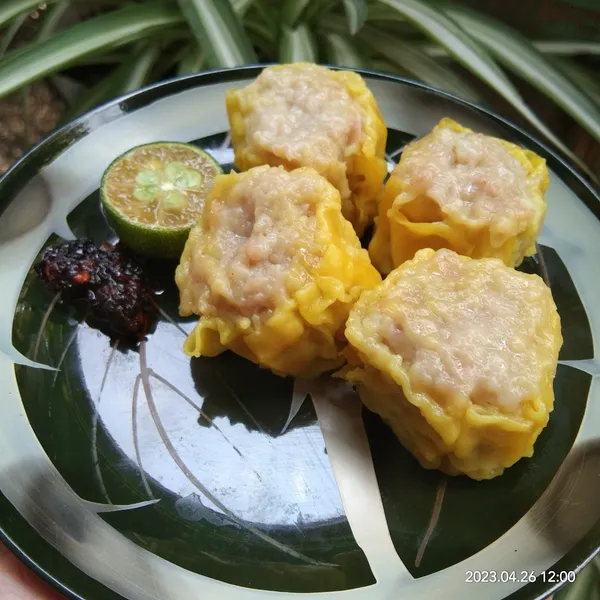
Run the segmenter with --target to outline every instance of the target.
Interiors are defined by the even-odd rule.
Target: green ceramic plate
[[[504,120],[441,92],[382,74],[364,73],[390,128],[388,155],[391,167],[407,141],[426,133],[444,115],[472,128],[512,140],[546,156],[551,172],[547,217],[540,241],[542,253],[522,268],[548,276],[562,320],[565,340],[555,385],[556,408],[532,459],[522,460],[499,479],[478,483],[422,470],[376,416],[363,411],[355,395],[314,389],[272,375],[229,353],[216,359],[187,360],[180,347],[194,321],[178,318],[172,263],[153,265],[165,288],[160,300],[163,317],[144,348],[152,395],[134,393],[144,358],[136,348],[114,345],[46,291],[30,270],[42,248],[63,238],[90,237],[99,243],[114,237],[100,210],[97,188],[104,168],[116,157],[135,145],[160,140],[192,142],[209,151],[229,171],[233,155],[228,140],[224,97],[227,87],[245,84],[259,73],[259,66],[203,74],[164,83],[106,105],[59,131],[32,151],[0,181],[0,522],[5,541],[71,597],[182,600],[309,599],[317,592],[332,600],[497,599],[540,599],[571,577],[600,546],[600,365],[595,357],[594,339],[600,328],[600,198],[550,151]],[[435,507],[441,507],[435,528],[431,525]]]

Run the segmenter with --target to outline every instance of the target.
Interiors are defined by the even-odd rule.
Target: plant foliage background
[[[600,170],[600,0],[464,0],[460,3],[437,0],[52,0],[0,0],[0,171],[34,142],[60,124],[112,98],[164,78],[210,69],[262,62],[312,61],[343,66],[377,69],[416,79],[500,111],[555,147],[597,185]],[[562,600],[600,600],[600,564],[597,559],[583,571],[575,583],[557,594]]]
[[[67,106],[62,119],[69,119],[109,99],[160,79],[206,69],[261,62],[306,60],[352,67],[374,68],[411,77],[491,107],[516,120],[550,142],[592,179],[600,174],[600,82],[596,57],[600,54],[600,0],[498,0],[451,2],[430,0],[54,0],[40,4],[40,0],[3,0],[0,4],[0,99],[23,90],[30,94],[32,84],[48,78]],[[26,118],[21,128],[31,126]]]

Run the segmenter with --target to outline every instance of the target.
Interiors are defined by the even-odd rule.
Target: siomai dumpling
[[[507,266],[518,266],[524,258],[535,253],[535,242],[545,216],[546,206],[544,195],[549,182],[545,160],[534,153],[503,140],[469,130],[446,117],[426,136],[407,145],[386,185],[369,250],[374,265],[384,274],[413,257],[417,250],[424,248],[449,248],[460,254],[475,258],[492,257],[501,259]]]
[[[553,385],[562,338],[559,318],[550,290],[537,275],[524,274],[506,266],[498,259],[472,259],[447,250],[424,249],[391,273],[381,285],[364,293],[351,311],[346,330],[349,364],[339,374],[356,386],[364,403],[387,422],[403,444],[425,468],[441,470],[451,475],[464,474],[477,480],[493,478],[522,458],[532,456],[536,439],[547,423],[554,403]]]
[[[343,331],[349,311],[362,292],[380,283],[381,279],[351,225],[342,215],[340,193],[311,167],[288,171],[281,167],[262,166],[245,172],[220,176],[206,202],[201,219],[191,232],[176,272],[176,280],[180,293],[180,314],[185,315],[200,314],[200,320],[185,342],[184,351],[191,356],[215,356],[228,349],[279,374],[310,377],[338,367],[344,362],[340,352],[346,344]]]
[[[236,167],[242,171],[260,165],[283,166],[289,170],[304,166],[312,167],[329,180],[341,193],[343,214],[353,225],[359,237],[375,217],[387,170],[385,155],[387,130],[375,100],[362,77],[354,72],[331,70],[308,62],[268,67],[263,70],[256,80],[245,88],[229,90],[226,97]]]

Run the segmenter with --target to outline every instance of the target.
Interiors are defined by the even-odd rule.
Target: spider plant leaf
[[[258,62],[258,58],[244,29],[229,0],[178,0],[179,5],[197,39],[198,43],[206,58],[207,65],[212,68],[225,67],[231,67]]]
[[[48,7],[45,15],[41,20],[41,24],[36,37],[36,41],[47,39],[55,30],[60,20],[64,14],[71,6],[71,0],[62,0]],[[13,21],[13,25],[19,27],[28,17],[30,13],[24,13],[17,19]],[[27,47],[23,47],[10,53],[9,57],[14,58]],[[0,59],[2,58],[10,43],[9,41],[3,51],[0,51]],[[8,31],[6,35],[8,36]]]
[[[134,49],[133,56],[129,62],[128,69],[124,72],[119,95],[128,93],[137,90],[150,82],[151,71],[161,54],[161,47],[160,43],[153,43],[137,50]]]
[[[340,66],[354,68],[364,68],[369,65],[368,59],[360,54],[352,40],[345,36],[335,33],[327,33],[324,38],[324,42],[326,53],[328,63]]]
[[[61,0],[61,1],[49,7],[43,18],[37,34],[36,41],[46,40],[54,34],[63,16],[71,6],[71,0]],[[62,97],[68,107],[72,107],[87,89],[84,84],[72,78],[63,76],[58,74],[51,77],[50,81],[54,87]],[[104,61],[104,64],[111,64],[123,62],[123,58],[114,59],[110,52],[102,55],[90,57],[90,61],[99,60]]]
[[[308,62],[317,62],[317,52],[315,38],[307,25],[301,25],[293,29],[286,27],[282,28],[279,56],[280,63]]]
[[[554,57],[553,63],[577,86],[582,90],[595,102],[597,106],[600,106],[600,82],[594,73],[572,60],[571,59]]]
[[[394,34],[400,36],[407,41],[413,39],[428,40],[421,30],[417,29],[400,13],[389,6],[385,5],[380,2],[374,4],[370,4],[368,8],[367,22],[376,24],[378,28],[387,28]]]
[[[508,95],[512,95],[512,90],[508,90],[507,85],[509,81],[499,67],[481,46],[455,23],[437,8],[422,0],[379,0],[384,4],[397,11],[402,16],[437,42],[449,52],[455,59],[491,85],[505,91]]]
[[[335,8],[339,4],[339,0],[312,0],[303,15],[303,19],[307,22],[321,23],[328,13]],[[348,30],[346,25],[346,30],[344,33]]]
[[[373,58],[375,59],[371,59],[371,65],[372,69],[385,73],[389,73],[403,76],[407,75],[406,71],[405,71],[390,61],[378,58]]]
[[[373,51],[400,67],[405,72],[428,84],[472,101],[480,101],[480,96],[474,88],[445,64],[435,60],[413,44],[402,41],[396,37],[372,27],[365,27],[360,35],[360,40],[364,41]]]
[[[43,20],[38,33],[37,40],[44,40],[50,37],[56,30],[61,19],[71,5],[71,0],[62,0],[55,5],[48,9],[46,14]]]
[[[573,56],[574,55],[583,54],[596,55],[600,54],[600,43],[592,41],[566,40],[535,40],[531,42],[536,49],[545,54]]]
[[[398,11],[401,15],[447,50],[454,59],[473,73],[510,103],[536,128],[550,141],[589,175],[594,176],[579,158],[575,156],[537,116],[524,101],[515,87],[482,45],[441,10],[424,0],[380,0],[380,2]]]
[[[555,57],[583,55],[600,55],[600,42],[595,42],[564,40],[533,40],[529,42],[541,53]],[[447,51],[438,45],[430,42],[418,43],[419,47],[430,56],[438,58],[444,57],[449,58]]]
[[[14,55],[10,52],[0,63],[0,98],[36,80],[53,73],[95,54],[108,51],[140,39],[155,35],[162,35],[166,31],[182,22],[181,12],[169,2],[160,1],[137,5],[108,13],[80,23],[52,36],[48,39],[33,43]]]
[[[261,37],[263,41],[267,41],[272,44],[278,41],[280,34],[279,28],[273,29],[271,27],[258,17],[249,16],[243,21],[246,29],[255,33]]]
[[[560,106],[600,142],[600,108],[543,55],[523,36],[518,32],[481,14],[456,6],[449,6],[446,12],[486,48],[494,57],[508,68],[533,85]]]
[[[263,0],[256,0],[253,4],[253,12],[257,19],[267,27],[273,31],[278,33],[280,23],[279,21],[279,17],[274,10],[274,7]],[[246,23],[245,19],[244,23]]]
[[[293,28],[301,19],[304,13],[311,3],[311,0],[283,0],[283,3],[281,13],[281,23],[289,28]]]
[[[99,106],[118,94],[119,84],[123,77],[124,65],[122,65],[101,80],[88,90],[82,93],[74,102],[72,106],[63,116],[62,123],[67,123],[87,112]]]
[[[181,45],[181,40],[176,36],[160,40],[160,54],[154,62],[151,73],[149,76],[149,82],[160,80],[163,74],[170,74],[177,69],[182,60],[187,56],[192,46],[197,52],[198,49],[194,39],[190,39],[189,32]]]
[[[406,18],[393,8],[379,2],[370,5],[368,12],[367,21],[387,21],[406,22]]]
[[[41,4],[39,0],[5,0],[1,3],[0,10],[0,27],[3,26],[14,18],[24,14],[26,14],[38,8]]]
[[[278,52],[279,36],[279,30],[276,35],[265,23],[256,18],[251,17],[247,17],[244,22],[246,30],[255,48],[259,50],[265,55],[271,57],[276,56]]]
[[[0,59],[2,58],[10,46],[19,30],[25,22],[28,16],[26,13],[13,20],[9,26],[4,34],[0,43]]]
[[[365,0],[343,0],[344,7],[348,21],[349,29],[351,35],[355,35],[363,26],[367,17],[368,9],[367,4]]]
[[[324,31],[329,32],[336,33],[340,35],[347,35],[348,31],[347,21],[344,17],[337,15],[330,15],[327,19],[320,23],[319,24],[319,28]]]
[[[61,1],[49,7],[45,14],[37,34],[36,41],[41,41],[50,37],[54,32],[60,20],[70,6],[70,0],[61,0]],[[80,87],[85,89],[84,85],[65,78],[62,79],[56,75],[50,78],[50,82],[63,98],[69,107],[72,103],[72,98],[77,96]],[[27,129],[30,129],[29,118],[29,111],[24,109],[24,119]],[[29,98],[30,86],[23,87],[22,93],[27,102]],[[20,18],[26,19],[28,15],[27,13]],[[30,139],[27,135],[26,139]]]
[[[95,108],[105,102],[113,98],[133,91],[148,83],[151,70],[160,55],[161,50],[160,43],[148,45],[134,46],[129,58],[81,96],[65,116],[63,121],[67,122]]]
[[[254,2],[254,0],[231,0],[231,4],[234,11],[239,17],[243,17]]]
[[[375,30],[394,36],[395,39],[400,38],[405,42],[429,49],[434,46],[440,49],[441,53],[445,53],[445,50],[427,40],[420,31],[416,30],[413,26],[405,22],[390,20],[386,22],[382,21],[373,21],[367,19],[368,26],[372,31]],[[327,17],[318,23],[319,29],[329,32],[347,35],[348,31],[347,21],[342,15],[332,14]],[[353,43],[360,43],[361,36],[366,28],[364,28],[352,39]],[[378,5],[370,5],[369,10],[374,6]]]
[[[181,76],[198,72],[203,68],[205,62],[204,60],[204,56],[198,48],[195,45],[189,49],[179,63],[177,70],[178,76]]]

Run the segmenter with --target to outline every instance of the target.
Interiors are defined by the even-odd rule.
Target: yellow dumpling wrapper
[[[388,172],[385,157],[387,129],[374,97],[359,74],[348,71],[337,71],[309,63],[297,63],[268,67],[246,88],[227,90],[226,103],[235,155],[235,165],[240,171],[261,165],[282,166],[289,170],[301,167],[313,167],[339,190],[342,200],[342,213],[353,225],[358,235],[362,237],[365,227],[373,222],[383,190],[383,181]]]
[[[549,183],[548,170],[544,159],[532,152],[507,141],[472,131],[445,117],[428,135],[407,145],[386,184],[369,250],[374,265],[385,274],[414,256],[417,250],[425,248],[446,248],[473,258],[500,258],[508,267],[518,266],[524,258],[535,254],[535,242],[545,217],[546,205],[544,195]]]
[[[450,475],[465,474],[477,480],[494,478],[522,458],[532,456],[536,439],[547,423],[554,404],[553,385],[562,338],[559,317],[550,290],[538,276],[521,273],[504,265],[499,259],[472,259],[447,250],[424,249],[391,273],[382,284],[364,293],[351,311],[346,328],[348,364],[338,374],[355,385],[365,405],[388,423],[404,446],[428,469],[439,469]]]
[[[201,219],[191,231],[176,272],[176,280],[180,293],[180,314],[185,315],[197,314],[201,319],[185,342],[184,351],[190,356],[215,356],[228,349],[278,374],[311,377],[338,367],[343,363],[341,352],[346,343],[343,332],[348,313],[362,292],[382,281],[351,225],[342,215],[340,193],[311,167],[288,171],[281,167],[262,166],[244,172],[220,176],[206,202]]]

